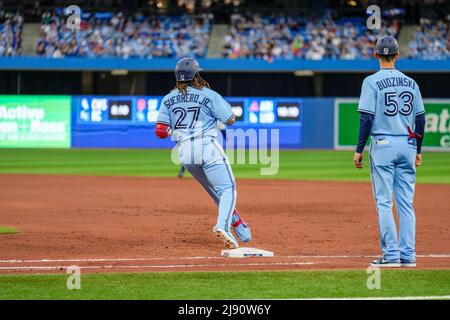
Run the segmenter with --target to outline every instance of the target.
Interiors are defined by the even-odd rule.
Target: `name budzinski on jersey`
[[[400,86],[407,87],[414,89],[415,89],[415,82],[412,80],[405,77],[388,77],[390,78],[385,78],[381,80],[376,82],[376,86],[377,85],[379,90],[382,90],[387,88]]]

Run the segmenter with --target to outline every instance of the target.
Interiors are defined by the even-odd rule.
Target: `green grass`
[[[381,290],[370,290],[365,286],[368,276],[365,270],[339,271],[255,272],[196,272],[115,274],[83,274],[81,280],[81,290],[67,290],[66,285],[67,275],[0,275],[0,300],[5,299],[238,299],[370,297],[419,296],[432,296],[450,295],[450,269],[448,270],[382,270]],[[170,150],[116,149],[97,150],[93,149],[0,149],[0,173],[19,174],[59,174],[82,175],[175,177],[179,167],[170,161]],[[363,170],[355,170],[352,163],[353,151],[280,151],[280,169],[275,176],[260,176],[261,165],[233,165],[234,174],[239,178],[295,179],[309,180],[369,181],[370,177],[367,164]],[[424,164],[418,171],[418,183],[439,183],[450,184],[450,153],[424,153]],[[0,227],[0,234],[18,230],[6,227]]]
[[[14,234],[19,233],[19,230],[13,227],[4,226],[0,226],[0,235],[3,234]]]
[[[366,285],[368,276],[365,270],[354,270],[350,271],[322,271],[236,272],[231,273],[219,272],[140,273],[128,274],[99,274],[81,275],[81,290],[68,290],[66,286],[67,275],[0,275],[0,300],[7,299],[267,299],[314,298],[360,297],[435,296],[450,295],[450,270],[382,270],[381,275],[381,289],[369,290]]]
[[[107,149],[101,150],[89,149],[0,149],[0,173],[29,174],[62,174],[85,175],[132,176],[147,176],[174,177],[179,167],[171,162],[169,150],[127,149]],[[309,180],[364,181],[369,181],[368,157],[366,153],[366,167],[362,170],[354,169],[352,160],[353,156],[353,151],[280,151],[279,170],[276,175],[261,176],[261,165],[232,165],[236,177],[241,178],[296,179]],[[450,153],[431,153],[425,152],[423,156],[423,165],[418,171],[418,183],[439,183],[450,184]]]

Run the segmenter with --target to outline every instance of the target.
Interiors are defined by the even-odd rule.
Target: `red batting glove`
[[[156,126],[155,133],[158,137],[163,139],[168,137],[171,133],[171,130],[169,126],[165,124],[159,123],[157,123]]]

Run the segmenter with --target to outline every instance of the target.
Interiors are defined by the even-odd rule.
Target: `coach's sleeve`
[[[230,105],[220,94],[216,93],[213,100],[212,101],[212,113],[213,111],[215,117],[220,121],[225,124],[228,124],[231,119],[235,116],[232,110]]]
[[[363,81],[360,98],[359,100],[358,111],[375,115],[376,97],[376,92],[370,83],[370,82],[367,78]]]
[[[368,139],[372,130],[374,115],[361,111],[360,114],[360,126],[359,130],[358,143],[356,148],[356,152],[358,153],[362,153],[363,152]]]
[[[164,124],[168,126],[171,126],[170,112],[168,107],[166,106],[164,102],[166,101],[164,98],[161,102],[160,108],[158,114],[157,120],[156,123],[159,123]]]
[[[415,93],[415,112],[416,116],[419,115],[424,114],[425,112],[424,106],[420,90],[416,82]]]
[[[417,146],[417,154],[419,154],[421,153],[421,149],[424,136],[425,126],[426,121],[425,117],[425,113],[424,113],[417,115],[415,119],[415,130]]]

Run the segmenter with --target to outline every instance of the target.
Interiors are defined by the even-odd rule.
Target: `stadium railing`
[[[30,57],[17,57],[13,58],[0,58],[0,70],[66,70],[89,71],[125,70],[134,71],[173,71],[177,59],[169,58],[147,59],[136,59],[106,58],[99,59],[79,58],[69,58],[61,59]],[[361,72],[372,71],[378,69],[378,64],[375,59],[365,60],[305,60],[301,59],[289,60],[276,60],[269,62],[264,60],[232,59],[205,59],[199,59],[200,64],[205,71],[240,72],[258,72],[265,71],[276,72],[315,71],[342,72]],[[399,70],[412,72],[450,72],[450,58],[440,60],[399,59],[397,66]]]

